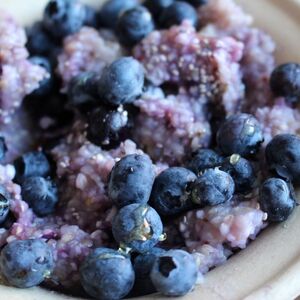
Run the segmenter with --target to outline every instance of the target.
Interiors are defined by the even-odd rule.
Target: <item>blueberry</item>
[[[3,136],[0,136],[0,161],[3,160],[8,149],[6,144],[5,139]]]
[[[120,17],[117,24],[117,34],[120,42],[125,46],[129,47],[133,46],[139,42],[150,33],[154,30],[154,25],[152,17],[148,9],[142,6],[138,6],[124,12]]]
[[[131,57],[124,57],[117,60],[103,70],[103,72],[99,82],[99,86],[98,90],[99,94],[99,98],[108,104],[114,106],[118,106],[122,104],[131,103],[139,96],[142,94],[142,90],[144,85],[144,71],[142,65],[138,61]]]
[[[151,272],[151,277],[152,281],[158,292],[159,292],[166,296],[172,296],[172,297],[185,295],[193,289],[196,283],[198,275],[198,268],[195,260],[193,256],[187,252],[183,250],[170,250],[165,253],[156,259]]]
[[[9,213],[10,206],[10,202],[8,198],[7,192],[5,191],[4,187],[1,186],[0,189],[0,224],[1,224],[6,221],[7,218]]]
[[[160,215],[166,216],[170,215],[174,215],[180,213],[189,209],[193,207],[193,204],[190,200],[188,196],[188,188],[191,183],[196,180],[196,175],[191,171],[185,168],[181,167],[172,167],[167,169],[158,175],[155,180],[152,191],[150,200],[152,205]]]
[[[279,66],[275,68],[271,75],[270,82],[271,89],[276,96],[280,96],[284,97],[291,103],[298,103],[300,100],[300,63],[287,63]]]
[[[194,7],[188,3],[181,1],[175,1],[175,2],[166,8],[162,13],[159,22],[162,28],[168,28],[174,25],[179,25],[185,20],[189,21],[194,27],[196,27],[198,22],[198,16],[196,11]]]
[[[265,181],[262,185],[260,191],[259,197],[259,201],[262,210],[268,214],[268,221],[273,222],[281,222],[287,220],[287,219],[293,211],[296,205],[295,193],[293,189],[292,185],[279,178],[270,178]]]
[[[98,18],[96,10],[92,7],[88,5],[85,5],[85,14],[84,25],[87,26],[97,28],[98,26],[98,22],[97,18]]]
[[[162,236],[163,227],[162,222],[158,214],[154,209],[147,205],[135,204],[131,204],[122,208],[115,217],[113,221],[112,228],[113,235],[116,241],[120,243],[121,247],[127,247],[141,253],[149,252],[160,240]]]
[[[135,277],[134,271],[130,259],[125,255],[120,252],[106,248],[96,248],[85,259],[80,268],[80,277],[81,283],[84,289],[88,294],[96,299],[103,299],[116,300],[124,298],[130,291],[133,286]]]
[[[21,191],[22,199],[28,203],[30,208],[39,216],[45,216],[50,214],[54,212],[56,205],[58,201],[58,192],[56,184],[52,180],[41,177],[34,176],[26,178],[22,181],[21,187]]]
[[[240,155],[246,157],[257,153],[264,139],[261,127],[259,123],[255,117],[251,115],[247,114],[237,114],[229,117],[225,121],[220,127],[217,133],[217,142],[220,149],[225,155],[239,154]]]
[[[169,7],[170,5],[174,3],[175,0],[146,0],[144,4],[148,9],[151,13],[154,18],[157,19],[165,8]]]
[[[133,8],[138,4],[138,0],[110,0],[106,2],[105,2],[100,11],[98,15],[99,21],[101,27],[107,27],[113,29],[114,29],[117,23],[118,17],[125,11],[129,9]]]
[[[31,239],[29,240],[15,240],[6,245],[1,251],[0,260],[0,268],[1,272],[10,285],[20,288],[27,288],[39,285],[45,278],[49,276],[53,269],[54,265],[52,250],[42,239]]]
[[[221,166],[223,159],[218,153],[213,150],[209,149],[199,149],[194,154],[192,158],[188,164],[187,165],[188,168],[198,175],[208,169],[217,167]]]
[[[46,177],[50,174],[51,168],[48,159],[44,153],[39,151],[32,151],[34,152],[29,152],[16,159],[14,162],[14,166],[16,170],[16,174],[14,180],[17,182],[21,182],[24,178],[32,176],[39,176]]]
[[[265,150],[266,161],[269,168],[274,171],[280,176],[288,179],[296,183],[300,183],[300,137],[296,135],[290,134],[281,134],[276,136],[270,141]]]
[[[93,143],[107,150],[111,149],[119,145],[122,140],[122,134],[125,134],[128,122],[128,112],[121,107],[117,110],[108,109],[104,107],[99,107],[101,108],[96,109],[90,114],[88,122],[87,134],[87,138]]]
[[[191,186],[191,199],[193,202],[202,206],[213,206],[221,204],[230,200],[234,194],[235,188],[234,180],[232,178],[229,174],[218,169],[209,169],[195,181]]]
[[[53,37],[59,38],[63,38],[68,35],[73,34],[79,31],[84,24],[86,16],[85,6],[76,0],[50,0],[47,5],[44,11],[43,24],[44,26]]]
[[[187,0],[187,2],[194,6],[195,8],[196,6],[196,8],[207,4],[209,0]]]
[[[256,178],[253,166],[252,166],[251,162],[237,154],[234,154],[227,158],[226,158],[222,164],[221,169],[231,175],[235,183],[235,190],[236,192],[245,193],[249,192],[253,188]]]

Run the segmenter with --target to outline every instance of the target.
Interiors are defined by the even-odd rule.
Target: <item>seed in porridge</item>
[[[292,185],[279,178],[268,178],[262,185],[260,191],[259,198],[259,202],[263,211],[267,213],[268,217],[267,221],[274,222],[281,222],[287,220],[287,219],[293,211],[296,205],[295,193]]]
[[[133,46],[139,42],[151,32],[154,30],[154,23],[151,14],[147,8],[142,6],[138,6],[124,12],[120,17],[117,24],[117,34],[120,42],[125,46],[129,47]]]
[[[154,18],[157,19],[165,8],[169,7],[172,3],[173,4],[175,0],[146,0],[144,4],[149,10]]]
[[[197,278],[198,270],[197,264],[195,259],[192,255],[187,252],[183,250],[169,250],[162,255],[156,259],[151,272],[151,278],[154,285],[157,290],[164,295],[169,296],[182,296],[186,294],[191,291],[194,287],[196,283]]]
[[[191,209],[194,205],[190,198],[187,193],[189,193],[188,188],[191,183],[197,179],[196,175],[191,171],[185,168],[181,167],[173,167],[167,169],[158,175],[155,179],[151,195],[150,202],[159,214],[165,216],[171,215],[175,215],[184,211]]]
[[[278,66],[274,70],[271,75],[270,84],[272,90],[275,95],[284,97],[291,103],[300,103],[300,63],[287,63]]]
[[[98,26],[98,17],[96,9],[89,5],[86,5],[84,6],[85,10],[85,15],[84,24],[85,26],[97,28]]]
[[[208,3],[209,0],[187,0],[187,2],[188,2],[195,7],[199,7]]]
[[[187,167],[196,174],[198,175],[208,169],[213,168],[220,166],[221,166],[223,159],[221,155],[220,155],[215,151],[211,149],[199,149],[192,155],[192,159],[188,162]]]
[[[133,286],[135,277],[134,271],[129,256],[113,249],[103,248],[96,248],[85,259],[80,268],[80,280],[84,289],[88,294],[96,299],[103,299],[116,300],[124,298],[129,293]]]
[[[154,166],[151,160],[147,155],[141,154],[132,154],[124,157],[115,164],[110,174],[108,186],[108,193],[109,197],[119,208],[133,203],[146,204],[149,200],[155,176],[155,171]]]
[[[0,136],[0,161],[3,160],[8,149],[6,143],[5,138],[2,136]]]
[[[113,221],[112,228],[113,235],[115,239],[120,245],[121,247],[130,248],[138,252],[142,253],[149,252],[161,239],[163,235],[163,225],[159,215],[155,210],[146,204],[142,205],[138,204],[132,204],[126,206],[121,209],[115,217]]]
[[[21,181],[27,177],[36,176],[46,177],[50,175],[51,169],[51,167],[47,157],[43,152],[39,151],[32,151],[34,152],[29,152],[24,154],[18,158],[14,161],[14,165],[16,172],[15,178],[14,179],[15,181],[20,183]]]
[[[128,122],[128,112],[121,107],[117,110],[113,110],[105,107],[101,107],[96,109],[90,114],[88,119],[87,138],[93,143],[97,145],[102,147],[102,149],[111,149],[119,145],[122,140],[122,134],[125,138],[125,132],[127,128]]]
[[[213,206],[221,204],[230,200],[233,196],[235,190],[235,186],[233,178],[227,173],[216,168],[217,169],[210,169],[204,172],[204,174],[200,175],[198,179],[192,183],[190,188],[191,192],[190,196],[192,201],[197,204],[201,206]]]
[[[3,222],[5,222],[8,216],[10,207],[10,202],[8,198],[4,194],[0,193],[0,225],[1,223],[3,227]]]
[[[264,141],[262,129],[259,123],[255,117],[249,114],[244,114],[242,113],[233,115],[226,119],[224,123],[220,127],[217,133],[217,143],[221,151],[226,155],[238,154],[245,157],[256,154],[258,151],[263,141]]]
[[[290,134],[279,134],[274,137],[267,146],[265,152],[266,160],[269,168],[277,173],[281,177],[286,178],[298,184],[300,181],[300,137],[296,135]]]
[[[239,193],[246,193],[252,190],[253,189],[256,178],[254,170],[252,163],[248,160],[242,157],[238,154],[234,154],[226,158],[222,164],[221,169],[222,170],[230,174],[233,179],[235,183],[235,191]]]
[[[105,101],[108,105],[117,106],[123,104],[132,103],[138,96],[142,94],[142,90],[144,85],[144,71],[142,65],[138,61],[131,57],[123,57],[113,62],[110,66],[109,66],[104,69],[101,77],[99,81],[99,85],[98,89],[99,95],[99,99]]]
[[[195,8],[188,3],[181,1],[176,1],[165,9],[162,13],[159,21],[160,25],[164,28],[168,28],[174,25],[180,25],[184,20],[188,20],[194,27],[196,27],[198,22],[198,17]]]
[[[50,275],[53,269],[54,265],[52,250],[42,239],[30,239],[28,240],[16,240],[9,243],[2,249],[0,257],[0,268],[1,272],[10,285],[20,288],[27,288],[39,285],[44,279]]]
[[[78,32],[83,25],[84,25],[86,14],[85,6],[77,0],[50,0],[47,5],[44,11],[43,24],[47,31],[54,37],[59,38],[63,38],[68,35]]]

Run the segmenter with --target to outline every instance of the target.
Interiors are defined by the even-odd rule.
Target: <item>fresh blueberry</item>
[[[100,11],[98,15],[99,21],[101,27],[107,27],[109,28],[114,29],[117,23],[118,17],[125,11],[133,8],[138,4],[138,0],[110,0],[106,2],[105,2]]]
[[[170,5],[174,3],[175,0],[146,0],[144,4],[148,9],[151,13],[154,18],[157,19],[165,8],[169,7]]]
[[[59,38],[63,38],[68,35],[78,32],[84,24],[86,16],[86,11],[85,6],[76,0],[50,0],[47,5],[44,11],[43,25],[50,34],[54,37]]]
[[[111,172],[108,185],[108,194],[110,198],[118,207],[122,207],[134,203],[145,204],[149,200],[155,176],[155,171],[154,166],[150,158],[146,155],[131,154],[124,157],[116,163]]]
[[[239,154],[245,157],[255,154],[259,149],[264,139],[261,127],[259,123],[255,117],[251,115],[247,114],[237,114],[233,115],[226,119],[219,129],[217,133],[217,142],[220,149],[225,155]]]
[[[158,213],[163,216],[174,215],[180,213],[189,209],[193,207],[193,204],[188,196],[188,188],[191,183],[196,180],[196,175],[191,171],[185,168],[181,167],[172,167],[167,169],[158,175],[155,179],[151,195],[150,201],[151,205],[155,208]]]
[[[198,269],[195,258],[190,254],[183,250],[170,250],[165,253],[156,259],[151,272],[151,278],[154,285],[158,292],[159,292],[166,296],[172,296],[172,297],[185,295],[193,289],[196,283],[198,275]]]
[[[21,186],[21,191],[22,199],[28,203],[30,208],[39,216],[45,216],[50,214],[54,212],[56,205],[58,201],[58,192],[56,184],[52,180],[41,177],[34,176],[32,177],[28,177],[23,180]]]
[[[37,151],[32,151],[34,152],[29,152],[21,156],[14,161],[14,165],[16,172],[16,174],[14,180],[17,182],[21,182],[24,178],[34,176],[39,176],[46,177],[50,174],[51,168],[50,164],[47,157],[46,156],[43,152]]]
[[[284,97],[291,103],[298,103],[300,100],[300,63],[287,63],[278,66],[274,70],[271,75],[270,82],[271,89],[276,96]]]
[[[293,189],[292,185],[279,178],[270,178],[264,182],[260,190],[259,198],[259,202],[263,211],[267,213],[268,217],[268,221],[273,222],[281,222],[287,220],[287,219],[293,211],[296,205],[295,193]]]
[[[117,34],[120,42],[125,46],[129,47],[133,46],[139,42],[150,33],[154,30],[154,23],[151,14],[148,9],[142,6],[138,6],[124,12],[120,17],[117,24]]]
[[[82,286],[88,294],[96,299],[118,300],[124,298],[129,293],[133,286],[135,277],[134,271],[129,257],[117,251],[106,248],[97,248],[90,253],[80,267],[80,278]]]
[[[6,245],[2,250],[0,256],[0,268],[1,272],[10,285],[20,288],[27,288],[39,285],[44,279],[50,275],[54,267],[54,264],[52,250],[42,239],[31,239],[29,240],[15,240]]]
[[[195,8],[196,6],[196,8],[207,4],[209,0],[187,0],[187,2],[194,6]]]
[[[5,139],[3,136],[0,136],[0,161],[3,160],[8,149],[6,144]]]
[[[237,154],[234,154],[227,158],[226,158],[222,164],[221,169],[231,175],[235,183],[235,192],[246,193],[250,191],[251,191],[254,185],[256,178],[253,166],[252,166],[251,162]]]
[[[265,150],[265,154],[268,167],[272,170],[276,172],[280,177],[286,178],[298,184],[300,183],[300,137],[296,135],[290,134],[281,134],[276,136],[270,141]]]
[[[193,6],[188,3],[181,1],[175,1],[175,2],[166,8],[162,13],[159,22],[162,28],[168,28],[174,25],[179,25],[185,20],[189,21],[194,27],[196,27],[198,22],[198,17],[197,12]]]
[[[124,104],[132,103],[136,98],[142,94],[144,83],[144,71],[142,65],[138,61],[131,57],[124,57],[119,59],[114,62],[109,66],[105,68],[99,81],[99,85],[98,89],[99,95],[101,100],[105,101],[108,105],[117,106]]]
[[[208,169],[217,167],[221,166],[223,159],[218,153],[213,150],[209,149],[199,149],[194,154],[188,165],[186,166],[196,174],[198,175]]]
[[[10,202],[6,191],[4,187],[2,186],[0,186],[0,224],[1,224],[6,221],[7,218],[9,213],[10,206]]]
[[[227,173],[218,169],[209,169],[195,181],[191,186],[191,199],[193,202],[202,206],[213,206],[221,204],[230,200],[233,195],[235,190],[235,186],[234,181],[231,176]]]
[[[154,209],[147,205],[134,204],[130,204],[122,208],[115,217],[113,221],[112,228],[113,235],[116,241],[120,243],[121,247],[127,247],[141,253],[149,252],[162,238],[163,226],[162,222],[159,215]]]
[[[92,6],[86,5],[85,6],[85,14],[84,25],[87,26],[97,28],[98,26],[98,18],[96,10]]]
[[[87,138],[93,143],[107,150],[111,149],[119,145],[122,140],[122,135],[124,135],[127,128],[128,122],[128,112],[121,107],[116,110],[109,109],[104,107],[101,107],[96,109],[90,114],[88,122],[87,134]]]

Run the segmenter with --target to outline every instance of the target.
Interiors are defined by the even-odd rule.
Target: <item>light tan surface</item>
[[[184,299],[195,300],[236,300],[240,299],[257,300],[287,300],[296,298],[300,293],[300,209],[298,207],[287,223],[269,228],[260,235],[258,239],[245,250],[234,256],[224,265],[210,272],[202,285]],[[300,0],[295,0],[238,0],[249,12],[255,16],[256,22],[259,26],[267,30],[274,38],[278,45],[277,56],[279,62],[292,61],[300,61]],[[9,10],[24,24],[29,22],[39,14],[47,0],[0,0],[0,7]],[[66,300],[71,298],[42,290],[38,288],[26,290],[17,290],[6,287],[0,287],[0,300]],[[142,299],[161,299],[156,294]],[[84,1],[100,5],[101,0]]]

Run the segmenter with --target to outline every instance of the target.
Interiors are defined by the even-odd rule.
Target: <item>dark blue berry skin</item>
[[[85,14],[84,25],[87,26],[97,28],[98,26],[98,20],[97,11],[92,7],[88,5],[85,5]]]
[[[0,161],[4,159],[5,157],[5,155],[8,149],[6,144],[5,139],[4,137],[0,136]]]
[[[256,179],[255,172],[251,162],[237,154],[234,154],[227,158],[226,158],[222,164],[221,169],[231,175],[235,183],[235,191],[241,193],[246,193],[252,190],[253,187]]]
[[[208,3],[209,0],[187,0],[186,2],[190,3],[192,5],[197,8],[204,5]]]
[[[231,176],[227,173],[217,169],[209,169],[194,182],[191,186],[191,199],[193,202],[202,206],[213,206],[221,204],[230,200],[233,195],[235,190],[235,186],[234,181]]]
[[[119,16],[125,11],[133,8],[138,4],[138,0],[110,0],[105,2],[100,11],[98,15],[98,21],[100,26],[103,27],[114,29],[116,26],[118,19]]]
[[[297,184],[300,184],[300,137],[296,135],[288,134],[281,134],[276,136],[270,141],[265,150],[265,155],[267,164],[270,170],[275,171],[279,176],[290,180]]]
[[[46,156],[43,152],[37,151],[32,151],[34,152],[29,152],[25,154],[18,158],[14,161],[14,165],[16,170],[16,174],[14,179],[15,181],[20,183],[24,178],[34,176],[38,176],[45,177],[49,176],[51,171],[51,167],[47,157]]]
[[[0,186],[0,224],[1,224],[6,221],[6,220],[8,216],[10,207],[10,203],[7,192],[6,191],[4,187]]]
[[[285,97],[289,103],[299,103],[300,99],[300,63],[286,63],[275,68],[271,75],[270,82],[271,89],[275,96]]]
[[[217,167],[221,166],[223,159],[223,157],[213,150],[209,149],[199,149],[192,157],[192,158],[187,165],[188,168],[196,174],[198,175],[208,169]]]
[[[164,9],[168,7],[176,1],[174,0],[146,0],[144,4],[144,6],[148,8],[154,18],[157,19],[160,15]]]
[[[296,205],[295,193],[293,189],[292,185],[279,178],[270,178],[263,183],[260,190],[259,198],[259,202],[262,210],[268,214],[268,221],[273,222],[281,222],[287,220],[293,211]]]
[[[191,183],[197,179],[196,175],[191,171],[185,168],[181,167],[172,167],[167,169],[158,175],[155,179],[151,195],[150,202],[151,204],[161,216],[169,216],[178,214],[192,208],[194,205],[190,200],[188,196],[188,188]]]
[[[34,177],[28,177],[23,180],[21,184],[21,191],[22,199],[28,203],[30,208],[39,216],[45,216],[54,213],[56,205],[58,201],[58,192],[56,184],[52,180],[41,177],[37,177],[33,176]]]
[[[183,250],[169,250],[159,257],[157,257],[152,269],[151,274],[151,278],[154,285],[158,292],[166,296],[173,296],[171,297],[181,296],[185,295],[193,289],[196,283],[198,275],[198,268],[195,260],[193,256],[187,252]]]
[[[153,184],[155,177],[155,170],[151,160],[147,155],[132,154],[124,157],[116,163],[111,172],[108,185],[108,193],[109,197],[118,207],[122,207],[133,203],[146,204],[149,200]]]
[[[8,281],[9,285],[20,288],[27,288],[39,285],[44,279],[44,278],[49,276],[53,269],[54,265],[52,250],[42,239],[31,239],[29,240],[15,240],[8,244],[2,249],[0,257],[0,269],[6,280]]]
[[[68,35],[73,34],[79,31],[84,24],[86,16],[85,6],[76,0],[50,0],[47,5],[44,11],[43,24],[47,31],[54,37],[59,39],[63,38]]]
[[[144,71],[142,65],[138,61],[131,57],[124,57],[115,61],[109,66],[104,69],[101,77],[99,81],[99,85],[98,89],[99,95],[99,99],[109,105],[116,106],[123,104],[128,104],[133,102],[138,96],[142,94],[142,90],[144,85]]]
[[[217,133],[217,143],[221,151],[226,155],[238,154],[244,157],[251,155],[253,155],[257,153],[264,139],[261,127],[259,123],[255,117],[250,114],[239,114],[233,115],[226,119],[224,123],[220,127]]]
[[[160,26],[164,28],[168,28],[174,25],[180,25],[184,20],[188,20],[195,28],[197,25],[198,21],[198,17],[197,12],[193,6],[188,3],[181,1],[175,1],[175,2],[166,8],[162,13],[159,22]]]
[[[117,26],[117,34],[120,42],[125,46],[131,47],[138,43],[150,33],[154,30],[154,23],[151,14],[148,9],[142,6],[138,6],[124,12],[119,18]]]
[[[132,249],[137,252],[142,253],[148,252],[158,243],[161,238],[163,230],[163,225],[159,215],[154,209],[147,205],[133,204],[124,207],[120,210],[116,216],[113,221],[112,228],[113,235],[116,241],[123,247],[127,247]]]
[[[81,283],[85,291],[93,298],[103,300],[118,300],[124,298],[130,291],[133,286],[135,277],[134,271],[129,257],[117,251],[106,248],[97,248],[91,252],[89,256],[88,255],[80,268],[80,277]]]

